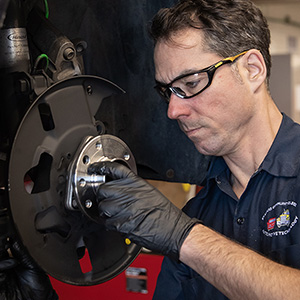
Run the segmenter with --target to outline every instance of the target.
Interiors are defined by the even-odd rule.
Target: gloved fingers
[[[134,217],[141,213],[145,213],[149,211],[160,209],[161,208],[153,208],[152,197],[145,199],[141,198],[138,192],[131,193],[131,191],[126,191],[126,187],[127,186],[123,187],[116,185],[113,186],[108,183],[101,185],[98,191],[98,208],[100,216],[110,218],[118,215],[124,218]]]
[[[100,214],[110,218],[118,214],[129,215],[131,214],[129,206],[133,205],[131,204],[133,203],[128,202],[129,198],[125,196],[117,199],[108,197],[99,202],[98,207]]]
[[[114,205],[110,199],[108,199],[99,204],[99,210],[106,216],[105,225],[110,229],[117,230],[126,234],[130,234],[131,230],[136,230],[143,222],[143,226],[149,227],[149,231],[150,230],[156,227],[155,220],[157,220],[151,216],[155,213],[155,217],[160,216],[162,219],[165,215],[163,211],[159,211],[160,209],[149,210],[148,208],[141,207],[137,207],[131,203],[124,202],[119,205]]]
[[[123,178],[134,177],[135,175],[130,169],[122,164],[116,162],[104,161],[102,162],[98,162],[91,165],[88,169],[88,174],[92,174],[95,173],[101,175],[106,175],[113,179],[119,179]]]
[[[39,268],[37,265],[29,255],[24,247],[17,239],[11,238],[10,239],[11,247],[10,247],[13,257],[15,257],[22,265],[23,266],[29,269]]]
[[[17,298],[13,298],[9,297],[9,299],[20,299],[43,300],[58,300],[58,297],[56,293],[53,289],[49,278],[46,274],[33,260],[27,253],[28,252],[16,236],[9,238],[11,252],[17,264],[13,270],[13,277],[10,277],[10,281],[13,285],[9,289],[13,288],[15,292],[19,295]],[[12,278],[16,281],[12,282]]]
[[[105,227],[109,230],[117,231],[123,234],[127,235],[128,233],[128,227],[130,227],[131,229],[130,223],[131,223],[129,218],[127,217],[129,216],[123,216],[117,215],[106,219],[105,222]]]
[[[97,191],[97,196],[98,200],[101,200],[109,198],[113,199],[117,201],[125,196],[128,195],[128,196],[132,194],[132,188],[127,184],[127,180],[123,181],[116,180],[110,182],[104,183],[100,185]]]
[[[150,192],[152,194],[152,198],[157,193],[161,193],[157,190],[145,180],[138,176],[132,173],[132,177],[123,178],[117,179],[110,181],[108,181],[100,185],[98,191],[98,196],[103,195],[104,199],[110,195],[117,197],[125,194],[130,194],[137,198],[141,198],[148,197]]]
[[[18,264],[18,263],[15,259],[11,258],[6,258],[8,259],[1,260],[0,263],[0,272],[7,271],[5,270],[11,269],[17,266]]]
[[[139,210],[144,211],[161,210],[166,207],[170,205],[170,201],[165,198],[161,193],[142,179],[140,179],[132,184],[128,183],[126,179],[121,182],[119,180],[106,183],[102,184],[99,188],[97,192],[98,207],[100,212],[100,215],[103,214],[108,217],[115,215],[120,212],[121,213],[127,213],[136,214]],[[162,201],[157,201],[160,197]]]

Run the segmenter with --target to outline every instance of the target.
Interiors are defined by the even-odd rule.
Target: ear
[[[243,67],[245,68],[247,80],[253,93],[255,93],[265,82],[267,74],[267,70],[265,62],[263,56],[260,51],[255,49],[251,49],[244,55],[243,60]]]

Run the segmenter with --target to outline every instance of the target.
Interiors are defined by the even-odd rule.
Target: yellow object
[[[190,191],[191,185],[187,183],[182,183],[182,186],[185,193],[186,191],[186,193]]]
[[[125,241],[126,244],[128,245],[132,244],[131,243],[130,239],[126,238]]]

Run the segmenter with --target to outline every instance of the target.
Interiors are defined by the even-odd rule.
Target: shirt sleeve
[[[189,272],[187,266],[179,262],[174,261],[169,258],[165,257],[162,264],[161,271],[158,277],[156,287],[153,298],[153,300],[175,300],[184,299],[183,294],[181,283],[182,282],[189,277]]]
[[[221,300],[229,300],[224,295],[193,270],[184,264],[183,263],[179,263],[168,258],[164,258],[162,265],[162,268],[157,281],[156,289],[154,293],[153,300]]]

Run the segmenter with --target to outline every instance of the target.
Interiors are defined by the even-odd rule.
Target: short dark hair
[[[201,29],[204,34],[204,48],[223,57],[233,56],[240,52],[251,49],[255,49],[260,50],[264,58],[267,69],[267,85],[269,81],[271,66],[271,58],[269,50],[270,44],[270,33],[267,21],[260,10],[254,3],[249,0],[180,0],[176,5],[170,8],[162,8],[154,17],[150,29],[150,35],[156,44],[158,41],[171,39],[172,35],[177,32],[191,27]]]

